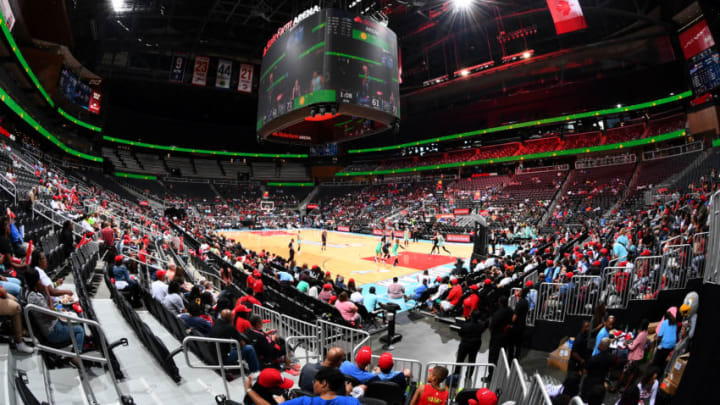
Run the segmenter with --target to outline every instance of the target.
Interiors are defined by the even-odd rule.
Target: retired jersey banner
[[[98,114],[100,113],[101,106],[102,94],[95,90],[92,90],[90,99],[88,109],[91,113]]]
[[[587,24],[585,20],[579,0],[547,0],[548,7],[552,15],[554,21],[557,34],[559,35],[587,28]]]
[[[169,80],[173,82],[182,82],[184,78],[184,74],[186,63],[186,57],[181,55],[175,55],[172,57],[172,61]]]
[[[703,51],[715,45],[714,40],[706,21],[702,19],[683,32],[679,34],[679,38],[684,55],[686,59],[689,59]]]
[[[229,89],[232,72],[232,61],[223,59],[219,59],[218,63],[216,79],[216,87],[219,88]]]
[[[238,91],[242,92],[251,93],[252,91],[252,83],[254,70],[254,66],[249,64],[241,64],[240,69],[238,85]]]
[[[195,61],[194,67],[193,71],[192,84],[201,86],[205,86],[207,82],[207,76],[209,65],[209,58],[202,56],[196,56]]]

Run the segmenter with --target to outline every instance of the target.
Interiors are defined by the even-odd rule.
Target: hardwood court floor
[[[302,246],[299,255],[296,248],[296,263],[301,266],[304,262],[309,266],[318,265],[325,271],[330,271],[334,277],[338,274],[344,275],[345,279],[354,278],[358,286],[389,279],[395,276],[399,277],[442,265],[454,263],[456,257],[467,258],[471,256],[472,244],[460,244],[446,243],[446,247],[452,252],[453,256],[449,256],[444,251],[442,255],[429,255],[432,244],[426,241],[415,243],[411,242],[407,249],[399,249],[400,262],[396,268],[392,266],[393,258],[386,263],[375,263],[373,259],[375,255],[375,249],[380,237],[377,236],[328,231],[327,251],[321,252],[321,230],[306,229],[301,231]],[[240,242],[243,246],[258,252],[263,249],[278,254],[283,257],[288,258],[288,245],[291,238],[297,240],[297,230],[269,230],[267,231],[224,231],[218,232],[226,237]]]

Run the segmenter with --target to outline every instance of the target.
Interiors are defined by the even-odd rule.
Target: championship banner
[[[202,56],[196,56],[195,61],[193,72],[192,83],[194,85],[205,86],[207,82],[207,76],[209,65],[209,58]]]
[[[219,88],[229,89],[232,72],[232,61],[223,59],[219,59],[218,64],[216,78],[216,87]]]
[[[186,57],[179,55],[174,55],[172,58],[169,81],[174,82],[183,82],[186,63]]]
[[[95,90],[92,90],[90,99],[88,109],[91,113],[98,114],[100,113],[101,106],[102,94]]]
[[[679,34],[679,38],[683,53],[686,59],[689,59],[701,52],[716,44],[715,43],[706,21],[702,19],[685,31]]]
[[[241,64],[240,67],[239,77],[238,84],[238,91],[242,92],[251,93],[252,91],[252,83],[254,70],[254,66],[249,64]]]
[[[470,209],[468,208],[457,208],[453,210],[453,214],[456,215],[469,215],[470,213]]]
[[[16,20],[11,8],[9,0],[0,0],[0,11],[5,22],[7,28],[10,32],[14,26]]]
[[[448,234],[446,238],[447,242],[453,242],[470,243],[471,241],[471,236],[467,234]]]
[[[350,232],[350,228],[347,226],[338,226],[337,229],[337,231],[344,232]]]
[[[587,28],[587,24],[578,0],[547,0],[548,7],[552,15],[554,21],[557,34],[559,35]]]

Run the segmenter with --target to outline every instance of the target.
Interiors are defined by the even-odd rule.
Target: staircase
[[[300,202],[297,208],[299,210],[305,210],[308,204],[316,197],[320,190],[320,186],[316,185],[312,191]]]
[[[209,184],[209,188],[211,189],[218,199],[222,200],[223,198],[219,191],[217,190],[212,181],[211,181],[207,184]]]
[[[149,205],[153,208],[157,209],[162,211],[164,209],[164,205],[162,201],[157,200],[152,196],[126,184],[121,183],[111,179],[126,191],[132,195],[140,200],[147,200]]]

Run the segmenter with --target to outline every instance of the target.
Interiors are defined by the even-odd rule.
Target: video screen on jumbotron
[[[337,9],[319,10],[295,23],[288,23],[267,45],[263,59],[259,87],[257,131],[265,137],[302,140],[314,143],[339,141],[370,134],[384,128],[394,119],[399,118],[399,85],[396,35],[388,28],[372,20]],[[322,106],[320,117],[309,117],[311,106]],[[319,114],[317,107],[312,112]]]

